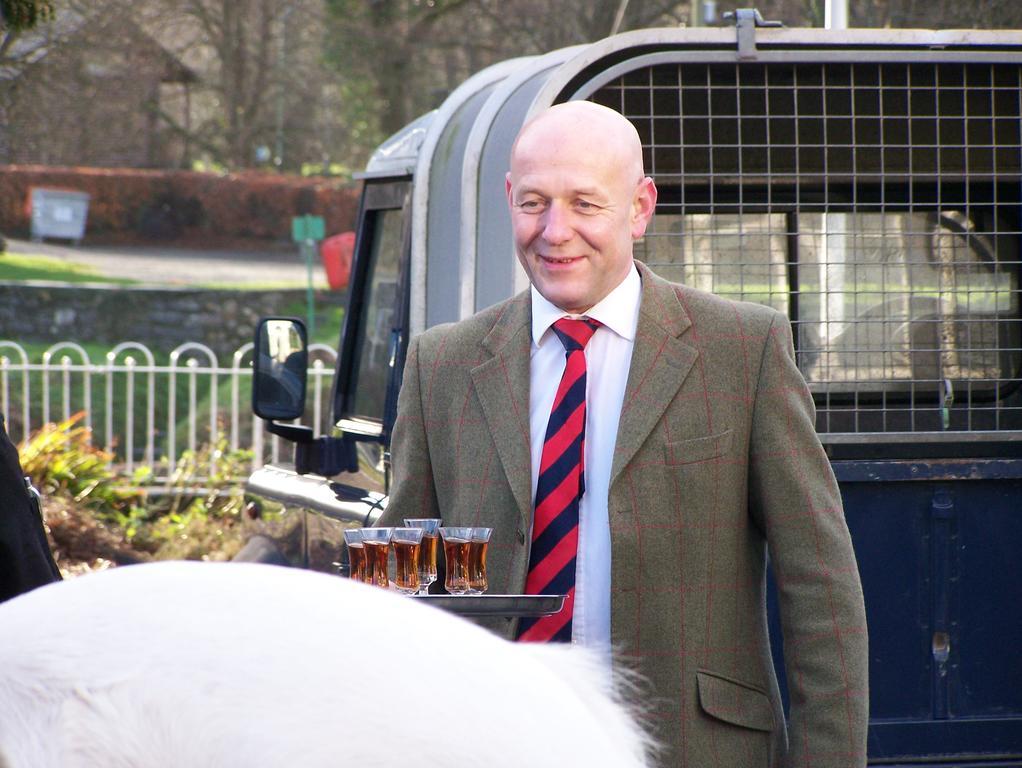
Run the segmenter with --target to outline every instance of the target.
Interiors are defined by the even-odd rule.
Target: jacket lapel
[[[678,338],[692,325],[672,285],[653,273],[642,262],[636,262],[643,284],[640,316],[620,421],[610,482],[611,486],[650,434],[679,390],[698,356],[696,348]],[[530,293],[526,290],[510,302],[481,344],[492,356],[471,371],[474,386],[511,490],[519,508],[523,530],[528,530],[532,516],[529,411],[531,327]]]
[[[519,508],[523,530],[527,531],[531,520],[531,460],[529,414],[531,323],[531,309],[529,292],[525,291],[510,302],[481,344],[494,356],[471,370],[474,386],[511,490]]]
[[[690,327],[691,322],[671,284],[654,274],[642,262],[636,262],[642,279],[642,294],[640,315],[620,420],[610,482],[611,486],[654,429],[690,371],[698,355],[696,348],[678,338]]]

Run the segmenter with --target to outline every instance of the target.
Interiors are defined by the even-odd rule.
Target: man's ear
[[[505,181],[506,193],[509,206],[509,208],[513,209],[512,186],[511,175],[510,171],[506,173]]]
[[[657,198],[657,190],[652,179],[647,176],[638,184],[632,204],[631,233],[633,241],[643,237],[647,226],[655,211]]]

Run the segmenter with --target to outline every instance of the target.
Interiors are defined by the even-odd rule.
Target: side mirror
[[[270,317],[259,320],[255,336],[255,353],[253,367],[252,407],[256,415],[267,420],[291,420],[301,417],[305,408],[308,361],[308,346],[306,329],[302,321],[292,318]]]
[[[305,414],[307,381],[309,374],[309,337],[304,323],[294,317],[264,317],[255,330],[255,356],[252,362],[252,412],[267,421],[267,431],[294,443],[294,469],[300,476],[311,472],[330,477],[341,471],[357,471],[360,466],[354,440],[346,436],[339,438],[316,438],[311,425],[274,423],[275,418],[289,421]]]
[[[255,353],[253,365],[253,385],[252,406],[255,414],[268,422],[265,428],[271,433],[295,443],[295,471],[299,474],[314,473],[329,477],[342,471],[355,472],[358,468],[358,460],[354,441],[350,436],[336,437],[315,437],[312,427],[296,424],[277,424],[275,420],[291,421],[302,416],[305,409],[308,366],[308,346],[306,328],[300,320],[294,318],[268,317],[260,320],[255,335]]]

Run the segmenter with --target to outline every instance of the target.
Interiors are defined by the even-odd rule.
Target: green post
[[[313,339],[315,335],[315,315],[314,300],[313,277],[313,260],[316,249],[315,241],[308,239],[302,242],[302,249],[305,254],[305,258],[307,269],[307,292],[306,290],[307,312],[308,338]]]
[[[325,222],[322,216],[306,215],[292,218],[292,239],[299,244],[301,252],[305,260],[307,269],[307,319],[308,333],[310,340],[315,336],[315,317],[313,275],[313,260],[315,256],[317,242],[323,240],[325,233]]]

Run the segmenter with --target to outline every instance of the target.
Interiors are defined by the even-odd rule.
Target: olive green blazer
[[[641,706],[650,729],[663,746],[660,765],[729,768],[744,766],[864,766],[868,701],[866,624],[860,582],[836,481],[814,429],[815,405],[795,364],[789,323],[779,312],[761,305],[735,302],[665,281],[637,262],[643,284],[640,316],[614,456],[609,502],[612,549],[612,635],[617,663],[635,668],[647,682]],[[441,516],[448,525],[486,525],[495,528],[489,552],[490,592],[522,593],[525,585],[532,514],[529,429],[530,299],[528,291],[458,323],[431,328],[410,343],[392,445],[393,490],[382,525],[407,517]],[[779,589],[790,712],[786,726],[771,658],[765,612],[765,591],[768,551]],[[491,627],[513,638],[516,621],[494,620]]]

